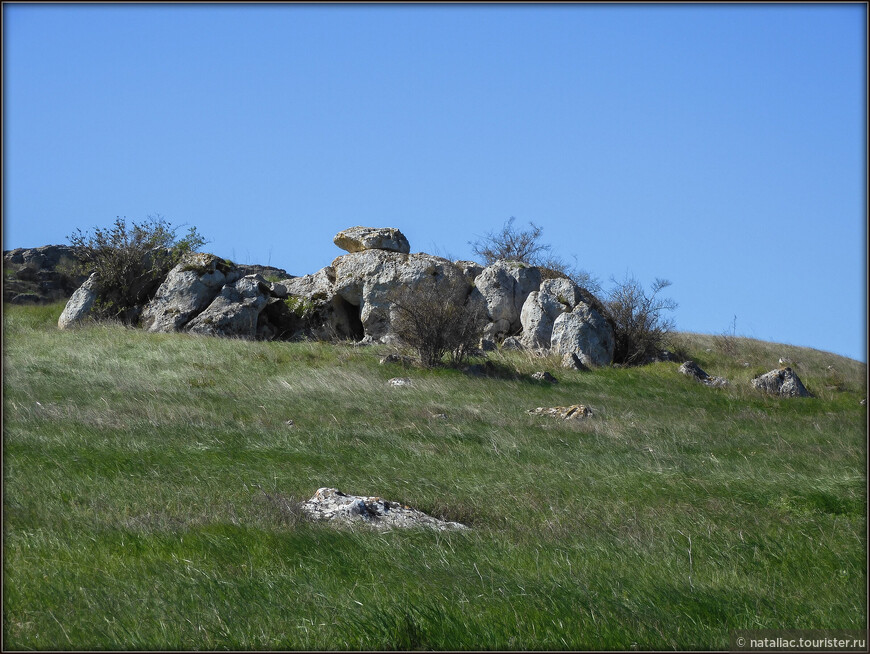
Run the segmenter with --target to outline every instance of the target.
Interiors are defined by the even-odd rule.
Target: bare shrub
[[[515,217],[510,217],[498,232],[490,231],[477,241],[469,243],[474,254],[483,259],[484,265],[488,266],[498,260],[519,261],[540,268],[542,279],[561,278],[569,279],[591,293],[598,293],[602,290],[599,281],[590,274],[577,266],[576,261],[572,264],[553,254],[551,245],[542,242],[543,228],[531,222],[528,230],[522,230],[514,226]]]
[[[404,287],[393,292],[390,299],[395,309],[392,328],[398,337],[418,353],[421,363],[428,368],[441,365],[444,356],[448,355],[451,365],[459,366],[477,346],[486,320],[482,307],[470,306],[465,302],[467,287],[463,279],[445,280],[438,284],[422,284],[415,287]]]
[[[735,314],[732,321],[729,329],[713,337],[714,346],[722,353],[731,356],[736,356],[738,352],[738,347],[736,335],[736,322],[737,318]]]
[[[94,309],[97,318],[116,318],[126,322],[134,322],[137,316],[137,308],[147,301],[169,269],[177,263],[185,253],[195,250],[207,242],[194,228],[190,228],[186,236],[179,238],[169,222],[157,215],[142,222],[127,222],[126,218],[117,218],[110,228],[94,228],[93,232],[83,232],[79,228],[68,238],[78,261],[69,271],[87,275],[97,272],[101,290]]]
[[[611,321],[615,338],[614,363],[629,365],[641,365],[655,358],[665,346],[667,336],[674,328],[673,320],[662,316],[663,312],[674,310],[678,305],[672,300],[658,297],[659,292],[671,285],[669,281],[656,278],[648,294],[636,278],[630,277],[621,282],[616,282],[605,303],[606,312]]]

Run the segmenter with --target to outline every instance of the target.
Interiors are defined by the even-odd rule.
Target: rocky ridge
[[[432,288],[460,304],[481,309],[486,316],[484,331],[487,342],[502,341],[511,347],[528,347],[545,352],[551,349],[585,366],[604,366],[612,362],[614,341],[612,327],[594,307],[601,305],[590,293],[567,279],[543,279],[541,269],[514,261],[497,261],[486,267],[467,261],[454,261],[424,253],[411,253],[407,238],[398,229],[355,227],[340,231],[332,241],[347,252],[319,271],[299,277],[288,276],[280,269],[269,269],[269,278],[207,253],[189,253],[166,275],[148,302],[140,308],[140,326],[152,332],[185,332],[207,335],[266,340],[302,338],[347,339],[364,343],[392,343],[398,340],[392,328],[396,310],[389,299],[398,288]],[[99,279],[91,278],[76,291],[65,310],[58,327],[66,329],[88,318],[95,297],[99,294]]]

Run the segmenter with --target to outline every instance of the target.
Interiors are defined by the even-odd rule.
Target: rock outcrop
[[[789,366],[781,369],[773,370],[758,376],[751,380],[752,387],[765,391],[770,394],[782,397],[811,397],[811,395],[807,390],[797,375]]]
[[[391,251],[406,254],[410,253],[410,246],[408,241],[401,231],[395,228],[373,228],[357,226],[339,232],[333,239],[335,245],[350,253],[354,253],[369,250],[380,250]]]
[[[399,528],[427,528],[441,531],[452,530],[468,530],[467,526],[457,522],[441,520],[398,502],[389,501],[379,497],[372,497],[348,495],[334,488],[320,488],[315,492],[314,496],[301,505],[302,511],[311,519],[344,526],[361,525],[380,530]]]
[[[60,245],[48,245],[36,248],[19,248],[4,252],[4,300],[15,304],[32,303],[47,303],[70,297],[75,290],[87,279],[87,275],[78,275],[70,270],[78,260],[72,247]]]
[[[397,317],[396,294],[405,290],[431,292],[448,302],[463,305],[483,318],[484,344],[491,349],[500,341],[504,349],[533,349],[542,354],[550,349],[561,355],[572,355],[583,365],[606,365],[612,360],[613,336],[606,320],[601,317],[596,299],[568,279],[542,279],[542,269],[514,261],[497,261],[485,267],[470,261],[453,261],[423,253],[410,253],[408,241],[398,229],[355,227],[338,233],[333,241],[348,252],[313,274],[293,278],[280,268],[242,267],[207,253],[191,253],[170,270],[151,270],[144,281],[151,285],[136,295],[145,299],[126,317],[152,332],[185,331],[196,334],[262,339],[308,337],[326,340],[347,339],[363,343],[398,341],[393,326]],[[94,303],[94,283],[84,285],[64,316],[64,326],[81,318]],[[250,270],[269,271],[269,282],[261,274],[250,274]],[[19,252],[14,260],[25,261],[25,255]]]

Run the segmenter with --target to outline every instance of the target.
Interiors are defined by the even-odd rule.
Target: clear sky
[[[3,249],[65,243],[74,229],[110,225],[117,215],[138,221],[159,213],[175,225],[190,224],[212,241],[204,248],[240,263],[268,264],[298,275],[316,272],[343,252],[331,243],[337,231],[354,225],[399,227],[416,251],[472,259],[469,243],[514,216],[519,227],[535,222],[558,254],[606,282],[632,274],[645,284],[664,276],[679,307],[673,315],[680,330],[722,334],[734,324],[739,335],[823,349],[866,361],[867,257],[867,6],[860,4],[728,5],[3,5]]]

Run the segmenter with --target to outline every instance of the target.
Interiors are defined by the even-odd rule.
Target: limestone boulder
[[[605,366],[612,363],[615,344],[613,329],[604,317],[596,310],[583,301],[577,303],[572,311],[562,313],[554,320],[550,346],[555,353],[563,356],[572,353],[576,355],[584,366],[591,367]]]
[[[80,323],[91,316],[92,309],[99,295],[101,289],[98,277],[96,273],[92,273],[84,283],[72,294],[58,320],[58,327],[61,329],[66,329],[76,324]]]
[[[359,307],[359,316],[366,338],[372,341],[389,342],[392,336],[391,325],[395,310],[391,301],[392,294],[400,288],[412,288],[421,289],[433,286],[437,289],[443,289],[445,301],[465,303],[470,288],[459,269],[449,260],[423,253],[405,254],[380,250],[364,250],[339,257],[331,263],[335,273],[334,292],[350,305]]]
[[[226,284],[230,284],[241,278],[241,272],[233,264],[211,254],[201,253],[191,253],[184,256],[178,264],[172,268],[152,299],[145,307],[140,319],[142,328],[152,332],[171,332],[180,330],[191,320],[208,307]]]
[[[530,293],[539,290],[542,282],[541,273],[539,269],[520,262],[499,260],[483,269],[475,278],[473,295],[479,295],[485,304],[489,321],[497,326],[488,328],[487,336],[512,335],[519,333],[522,327],[520,317],[522,307]]]
[[[784,397],[811,397],[811,395],[804,386],[796,373],[789,366],[782,369],[773,370],[763,374],[751,380],[752,386],[773,395]]]
[[[185,331],[196,334],[254,339],[258,334],[258,321],[261,313],[268,303],[271,296],[269,284],[260,275],[250,275],[225,285],[207,308],[187,324]]]
[[[593,302],[591,296],[582,288],[567,278],[543,279],[538,291],[530,292],[523,305],[520,314],[520,320],[522,327],[522,340],[527,347],[533,348],[542,347],[547,349],[550,345],[554,322],[559,315],[573,310],[579,302],[585,302],[591,306]]]
[[[333,239],[335,245],[350,253],[360,252],[368,250],[382,250],[408,254],[411,248],[408,241],[401,231],[395,228],[374,228],[357,226],[339,232]]]

